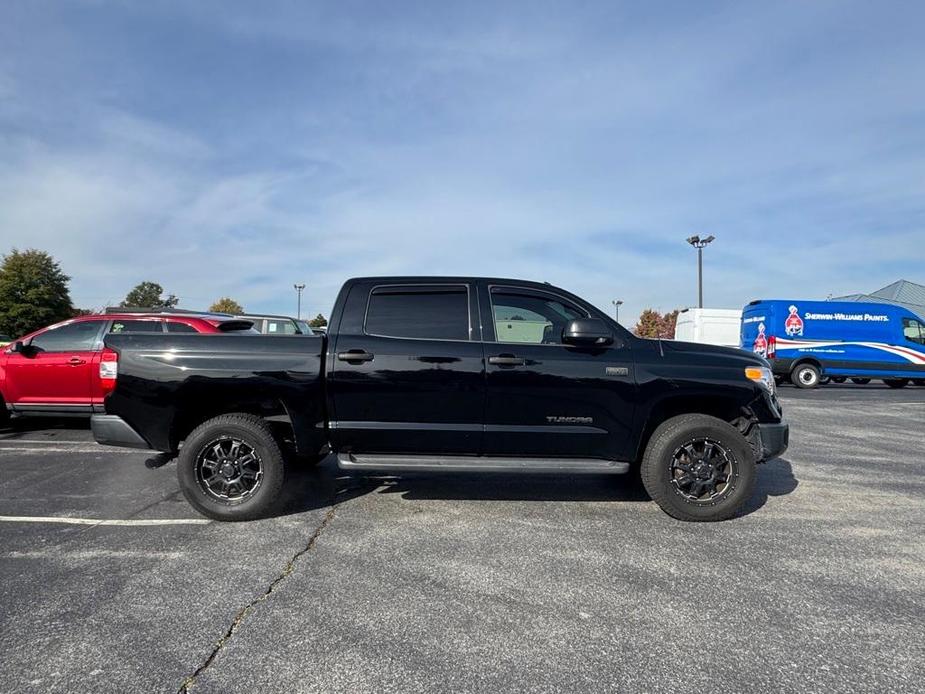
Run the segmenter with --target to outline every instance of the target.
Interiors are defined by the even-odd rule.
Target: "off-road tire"
[[[203,423],[187,437],[180,451],[177,464],[178,482],[185,497],[196,510],[210,518],[223,521],[247,521],[267,516],[275,509],[285,478],[285,468],[284,457],[268,423],[259,417],[249,414],[237,413],[218,416]],[[253,450],[259,460],[261,475],[259,485],[249,497],[238,500],[223,501],[210,495],[199,481],[197,468],[200,458],[216,441],[227,437],[242,441]]]
[[[793,384],[802,389],[810,389],[818,387],[823,382],[819,368],[813,364],[808,362],[804,362],[797,365],[793,370],[791,374],[791,380]]]
[[[665,513],[679,520],[700,522],[726,520],[736,515],[753,494],[757,477],[755,456],[748,442],[736,428],[724,421],[710,416],[698,414],[687,414],[672,418],[662,423],[653,433],[645,450],[640,471],[644,487],[649,495]],[[702,437],[720,444],[731,457],[735,476],[715,502],[702,505],[687,499],[673,483],[671,466],[676,452],[688,442]]]

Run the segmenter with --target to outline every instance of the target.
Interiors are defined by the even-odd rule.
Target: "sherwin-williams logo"
[[[767,352],[768,342],[765,334],[766,328],[765,323],[760,323],[758,327],[758,333],[756,338],[753,343],[753,352],[763,357],[767,357]]]
[[[798,314],[798,308],[794,305],[790,305],[789,310],[790,314],[785,321],[785,333],[791,337],[803,335],[804,327],[804,321]]]

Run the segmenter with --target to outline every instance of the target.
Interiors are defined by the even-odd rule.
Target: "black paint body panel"
[[[637,460],[647,435],[665,413],[684,410],[740,414],[760,423],[781,423],[782,412],[773,395],[744,376],[745,366],[768,366],[763,359],[743,350],[636,338],[601,311],[568,292],[545,284],[505,279],[398,277],[350,279],[343,287],[333,309],[327,337],[238,335],[107,335],[106,345],[120,353],[117,389],[106,401],[106,412],[120,417],[156,450],[174,451],[194,420],[202,421],[212,413],[281,409],[291,421],[299,451],[312,452],[327,444],[337,453],[510,456]],[[375,287],[416,285],[465,285],[469,299],[469,340],[429,340],[365,334],[364,326],[369,294]],[[497,284],[559,297],[607,325],[613,333],[612,344],[592,346],[495,342],[490,287]],[[516,364],[491,362],[498,355],[514,356]],[[350,360],[349,354],[365,354],[362,360]]]

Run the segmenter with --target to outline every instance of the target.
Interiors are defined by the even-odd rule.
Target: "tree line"
[[[63,272],[58,262],[48,253],[34,249],[21,250],[14,249],[0,261],[0,333],[16,338],[51,324],[77,316],[101,313],[103,309],[84,309],[75,307],[71,299],[68,285],[71,278]],[[123,308],[170,309],[178,306],[179,298],[172,294],[165,294],[163,287],[156,282],[144,281],[133,287],[118,305]],[[242,314],[246,311],[240,303],[229,297],[221,297],[208,308],[210,312],[234,314]],[[313,327],[321,327],[328,323],[321,313],[308,322]]]
[[[67,286],[70,280],[53,257],[42,251],[31,249],[23,251],[14,249],[0,262],[0,333],[15,337],[22,336],[40,328],[75,316],[98,313],[102,310],[74,308]],[[155,282],[145,280],[130,290],[119,306],[125,308],[170,309],[178,306],[179,298],[172,294],[165,295],[163,287]],[[662,314],[648,307],[641,314],[633,332],[640,337],[673,339],[678,310]],[[221,297],[209,307],[208,311],[236,315],[245,313],[245,308],[231,297]],[[308,322],[311,327],[322,327],[328,324],[326,318],[320,313]]]

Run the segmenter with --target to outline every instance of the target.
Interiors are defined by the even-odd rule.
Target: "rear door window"
[[[266,331],[268,334],[287,335],[297,334],[296,326],[293,320],[279,319],[267,319],[266,324]]]
[[[465,286],[448,286],[396,286],[375,288],[370,294],[365,323],[365,333],[372,335],[402,338],[469,341],[469,319],[468,292]]]
[[[102,320],[76,322],[49,329],[33,338],[30,342],[30,346],[42,352],[69,352],[92,351],[97,348],[99,335],[103,322]]]
[[[111,334],[134,333],[163,333],[163,325],[161,320],[155,319],[153,320],[114,320],[109,331]]]
[[[174,321],[168,321],[166,324],[166,330],[170,333],[197,333],[198,331],[188,324]]]

